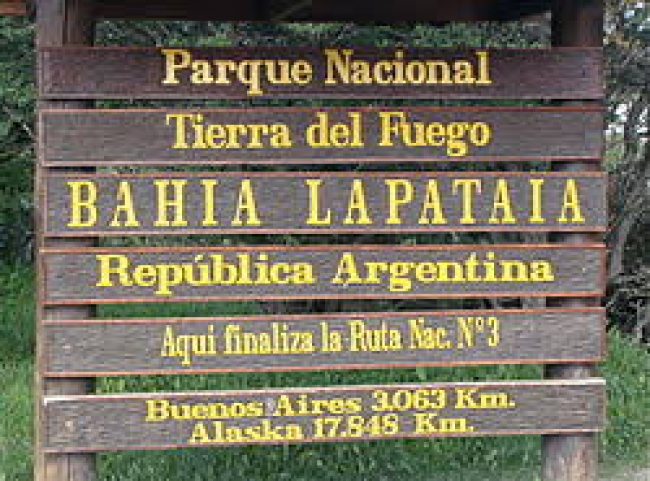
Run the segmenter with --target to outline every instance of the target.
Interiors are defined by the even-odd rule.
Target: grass
[[[398,480],[421,481],[536,480],[540,458],[539,436],[490,438],[392,441],[342,444],[323,444],[271,447],[262,446],[139,453],[113,453],[100,455],[100,480],[105,481],[199,481],[218,480],[222,481],[339,480]],[[0,268],[0,378],[3,384],[0,393],[0,481],[25,481],[31,479],[31,388],[34,338],[32,272],[27,268]],[[466,381],[490,379],[535,379],[541,376],[541,368],[533,366],[494,366],[477,368],[441,368],[335,372],[138,377],[101,379],[97,387],[104,392],[253,388],[264,387],[435,381]],[[610,336],[610,356],[601,368],[609,388],[608,429],[600,438],[601,462],[606,471],[617,470],[621,465],[649,465],[647,447],[650,443],[650,353],[613,332]],[[196,304],[168,306],[126,306],[102,308],[101,315],[112,317],[241,314],[251,312],[252,306],[240,304]]]
[[[31,458],[32,440],[32,408],[31,387],[33,383],[33,348],[34,344],[33,309],[34,304],[32,274],[28,269],[9,269],[0,267],[0,379],[2,383],[0,390],[0,481],[24,481],[31,479],[32,462]]]

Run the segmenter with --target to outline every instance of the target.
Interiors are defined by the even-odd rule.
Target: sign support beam
[[[43,448],[44,411],[43,400],[45,395],[76,395],[94,392],[94,381],[90,379],[44,379],[41,375],[45,348],[41,325],[43,320],[70,318],[80,319],[94,317],[95,311],[94,306],[83,306],[47,308],[39,301],[37,311],[37,357],[35,374],[36,380],[35,396],[36,446],[34,465],[36,481],[90,481],[95,478],[95,454],[45,454]],[[37,47],[55,47],[67,45],[92,45],[94,37],[94,22],[92,14],[92,0],[39,0],[37,6]],[[94,245],[95,241],[87,238],[73,239],[44,239],[42,230],[43,202],[37,201],[37,249],[50,248],[59,248],[86,247]],[[40,101],[37,108],[59,108],[68,109],[88,107],[88,101]],[[35,191],[37,200],[46,172],[39,162],[36,169]],[[37,266],[39,283],[43,276],[43,267],[40,261]],[[88,168],[76,170],[78,173],[83,171],[88,172]]]
[[[547,481],[596,481],[598,477],[597,438],[596,434],[579,434],[575,435],[548,435],[543,437],[542,446],[542,480]],[[554,47],[601,47],[603,34],[603,2],[599,0],[554,0],[552,14],[552,39]],[[549,379],[576,379],[594,377],[595,369],[592,364],[578,365],[559,364],[545,366],[545,376]],[[603,239],[600,234],[578,233],[557,235],[556,241],[569,244],[587,242],[597,242]],[[554,166],[556,170],[578,172],[598,169],[599,166],[576,162],[558,164]],[[561,307],[572,308],[593,306],[592,299],[563,299],[558,303]],[[579,105],[591,104],[587,102]]]

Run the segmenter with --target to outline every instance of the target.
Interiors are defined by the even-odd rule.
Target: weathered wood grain
[[[524,2],[510,0],[505,3],[501,0],[465,0],[461,3],[447,2],[441,4],[410,0],[397,4],[391,1],[373,2],[371,9],[367,0],[328,0],[297,5],[289,0],[249,0],[226,4],[207,4],[199,0],[160,0],[153,4],[134,0],[112,0],[108,2],[96,2],[93,11],[95,18],[108,18],[150,20],[250,21],[307,21],[330,22],[334,21],[389,22],[428,22],[437,23],[453,21],[459,22],[490,21],[511,21],[542,13],[549,8],[549,0],[528,0]],[[0,0],[0,15],[28,15],[27,0]]]
[[[42,320],[62,318],[71,319],[88,318],[95,315],[94,306],[72,306],[49,308],[43,308],[42,288],[43,268],[39,252],[42,247],[74,247],[95,245],[96,240],[91,238],[65,239],[46,239],[43,231],[45,208],[42,202],[41,192],[47,173],[39,161],[34,167],[34,240],[36,258],[34,264],[36,272],[35,313],[35,368],[33,396],[34,414],[33,464],[34,468],[33,479],[37,481],[90,481],[96,479],[96,456],[89,454],[46,455],[41,442],[45,434],[46,415],[43,411],[43,395],[73,395],[95,392],[94,379],[44,379],[39,373],[45,349],[41,326]],[[94,0],[36,0],[30,3],[32,13],[36,13],[34,28],[35,38],[37,47],[68,45],[92,45],[95,32],[95,23],[92,12]],[[84,101],[48,101],[36,98],[37,108],[88,108],[90,104]],[[36,71],[39,84],[44,73],[39,62]],[[10,415],[4,409],[2,415]],[[5,449],[15,449],[12,445]]]
[[[209,447],[248,444],[271,444],[435,437],[485,436],[489,435],[596,432],[603,429],[605,392],[603,379],[577,381],[545,382],[513,382],[397,385],[187,393],[158,393],[104,396],[66,396],[45,398],[45,408],[48,414],[46,449],[50,452],[89,452],[119,450],[165,449],[187,447]],[[272,426],[277,434],[271,435],[264,425]],[[228,435],[228,431],[239,431],[239,436]],[[169,415],[173,409],[180,419]],[[302,398],[303,411],[298,407]]]
[[[189,172],[185,173],[110,174],[51,174],[47,180],[44,201],[46,206],[45,235],[56,237],[190,234],[195,233],[344,233],[367,232],[503,231],[604,231],[607,225],[606,184],[604,174],[486,173],[415,172],[411,173],[328,173],[324,172],[278,173]],[[354,206],[356,187],[361,187],[370,223],[349,222],[351,200]],[[172,222],[160,223],[160,208],[168,218],[175,219],[174,209],[166,208],[167,202],[181,198],[183,203],[181,226]],[[240,195],[250,188],[258,221],[250,222],[250,212],[241,210]],[[133,223],[124,209],[124,193],[127,189],[132,199]],[[569,208],[565,202],[567,194],[576,194],[578,203]],[[433,207],[432,195],[439,196],[439,210]]]
[[[602,295],[604,284],[604,250],[602,244],[585,244],[561,247],[550,244],[512,245],[419,245],[415,246],[403,245],[259,246],[78,249],[74,250],[45,250],[45,304],[51,305],[98,303],[170,302],[220,300],[248,300],[319,299],[454,298],[527,296],[532,297],[581,296],[592,297]]]
[[[595,99],[603,97],[602,49],[537,49],[465,50],[378,48],[350,48],[353,52],[351,59],[369,63],[372,67],[383,61],[393,61],[398,51],[403,52],[405,62],[430,60],[448,62],[463,60],[476,65],[477,52],[486,52],[489,59],[489,82],[447,85],[421,82],[421,68],[413,69],[415,82],[400,82],[398,74],[384,70],[391,64],[382,64],[380,82],[360,84],[351,80],[341,81],[339,74],[329,78],[325,48],[283,47],[273,48],[265,47],[247,48],[187,48],[192,60],[201,60],[212,66],[215,60],[236,61],[235,70],[242,69],[241,61],[304,61],[313,67],[313,77],[307,82],[270,83],[261,73],[260,92],[255,98],[519,98]],[[249,97],[249,85],[230,79],[220,83],[198,84],[190,82],[191,70],[178,71],[179,84],[165,84],[165,57],[161,48],[95,48],[43,49],[39,51],[45,72],[44,83],[40,85],[40,95],[44,98],[195,98],[240,99]],[[252,69],[249,64],[244,70],[250,79]]]
[[[359,162],[434,161],[521,161],[538,159],[557,160],[571,158],[600,159],[603,147],[603,113],[602,108],[542,107],[396,107],[256,108],[173,110],[110,110],[46,111],[41,113],[40,124],[43,163],[49,166],[110,165],[263,164],[338,163],[348,165],[352,159]],[[273,135],[273,125],[285,125],[289,134],[282,137]],[[243,134],[228,134],[227,126],[243,126]],[[218,136],[208,141],[208,129],[214,125]],[[194,127],[196,118],[205,132],[197,136]],[[266,134],[253,133],[264,126],[269,126]]]
[[[393,313],[360,313],[317,315],[286,315],[255,317],[82,320],[47,322],[44,328],[48,348],[44,376],[54,377],[227,372],[293,371],[300,370],[396,368],[400,367],[598,361],[603,357],[605,324],[603,308],[570,310],[511,310]]]
[[[108,2],[98,2],[95,6],[95,13],[98,18],[106,17],[110,18],[218,21],[268,21],[355,22],[428,22],[432,23],[482,21],[511,21],[542,13],[550,8],[550,0],[527,0],[523,2],[516,0],[464,0],[460,2],[451,2],[435,3],[418,0],[408,0],[397,3],[391,0],[374,1],[364,0],[322,0],[298,3],[292,0],[248,0],[235,2],[214,4],[196,0],[159,0],[154,3],[138,0],[112,0]]]
[[[598,473],[599,439],[593,434],[575,434],[571,435],[550,435],[542,437],[541,481],[565,480],[570,481],[595,481],[599,479]],[[554,47],[581,46],[602,47],[604,35],[604,15],[605,3],[599,0],[557,0],[552,3],[551,39]],[[592,364],[574,365],[560,364],[545,365],[545,377],[552,379],[575,379],[596,376],[597,368]],[[602,240],[602,235],[590,233],[558,234],[554,240],[565,243],[598,242]],[[598,166],[576,162],[554,164],[553,169],[575,172],[597,170]],[[563,307],[580,307],[594,304],[592,299],[573,299],[559,301]]]

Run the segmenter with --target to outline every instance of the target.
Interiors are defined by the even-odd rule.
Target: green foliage
[[[32,201],[32,183],[34,159],[33,153],[34,133],[34,60],[33,27],[25,18],[19,20],[0,17],[0,107],[0,251],[9,257],[24,258],[29,255],[30,250]]]
[[[650,276],[650,256],[647,247],[650,240],[650,115],[650,4],[643,2],[612,0],[607,2],[607,33],[605,41],[609,130],[607,164],[609,175],[609,192],[610,228],[606,239],[610,248],[609,269],[610,283],[609,316],[612,322],[641,341],[650,342],[650,298],[647,287]]]
[[[33,270],[20,265],[0,265],[0,362],[13,362],[19,360],[32,360],[35,335],[33,327],[34,309],[34,293]]]
[[[31,458],[32,444],[32,392],[33,378],[32,374],[34,335],[34,305],[33,272],[29,269],[18,266],[0,266],[0,377],[3,381],[0,391],[0,481],[31,481],[32,462]]]
[[[603,367],[603,373],[608,382],[609,401],[608,412],[609,426],[601,440],[601,453],[608,459],[637,457],[649,456],[648,449],[650,442],[650,352],[642,347],[631,345],[630,340],[617,331],[612,331],[609,337],[609,359]],[[646,464],[650,460],[645,458]]]

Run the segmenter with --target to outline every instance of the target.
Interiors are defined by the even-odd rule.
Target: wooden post
[[[35,379],[35,447],[34,465],[36,481],[89,481],[95,478],[95,456],[91,454],[44,455],[41,444],[42,432],[47,422],[42,417],[43,396],[48,395],[81,394],[94,392],[94,383],[92,379],[43,379],[41,375],[43,364],[44,341],[40,320],[45,319],[81,319],[93,317],[95,313],[92,306],[57,308],[42,308],[42,284],[43,272],[40,257],[37,252],[38,303],[37,310],[37,349]],[[94,22],[92,12],[92,0],[38,0],[36,4],[37,16],[37,46],[92,45],[94,38]],[[42,187],[46,170],[37,164],[35,186],[37,238],[36,247],[39,251],[43,248],[85,247],[94,245],[93,239],[78,239],[74,240],[58,239],[44,239],[42,229],[43,223]],[[89,102],[71,101],[38,101],[38,108],[72,108],[87,107]],[[39,75],[44,74],[39,67]]]
[[[593,433],[579,435],[547,435],[542,438],[542,480],[547,481],[596,481],[598,477],[598,455],[597,436]],[[555,47],[601,47],[603,39],[603,0],[554,0],[552,15],[552,42]],[[545,376],[550,379],[572,379],[593,377],[595,373],[594,365],[546,365]],[[602,236],[598,234],[580,233],[555,235],[555,241],[567,243],[597,242],[602,241]],[[572,171],[577,172],[598,169],[599,165],[575,162],[554,164],[555,170]],[[584,307],[593,305],[593,300],[585,299],[566,299],[559,302],[562,307]]]

